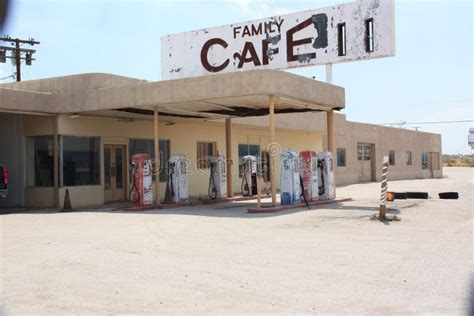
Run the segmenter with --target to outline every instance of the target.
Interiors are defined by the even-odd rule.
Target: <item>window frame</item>
[[[389,166],[395,166],[396,164],[396,155],[395,150],[389,150],[388,157],[389,155]]]
[[[217,142],[215,141],[197,141],[196,144],[196,168],[199,169],[209,169],[208,159],[205,159],[209,156],[216,156],[217,154]],[[203,144],[206,144],[207,146],[212,145],[212,152],[210,155],[207,149],[205,153],[203,153],[205,157],[200,157],[200,153],[201,151],[199,146]]]
[[[159,139],[159,153],[160,165],[159,179],[160,183],[164,183],[168,181],[168,161],[171,155],[171,139]],[[132,155],[133,157],[131,142],[134,141],[144,141],[148,142],[148,152],[144,153],[149,155],[150,159],[154,159],[154,139],[146,138],[128,138],[128,157],[129,155],[128,163],[131,163]],[[167,144],[166,148],[168,148],[166,152],[168,159],[164,159],[166,158],[165,152],[161,150],[161,146],[164,142]],[[155,179],[155,174],[153,174],[153,179]]]
[[[26,179],[25,183],[25,187],[30,188],[50,188],[54,187],[54,135],[36,135],[32,136],[25,136],[25,175]],[[40,138],[50,138],[51,144],[51,149],[48,148],[48,151],[51,150],[51,157],[50,155],[51,163],[51,185],[37,185],[36,168],[36,150],[33,159],[33,170],[31,171],[29,166],[29,152],[28,139],[36,139]],[[29,176],[32,171],[33,173],[33,185],[30,185]],[[49,147],[49,141],[48,144]]]
[[[346,153],[346,148],[337,148],[336,151],[336,166],[342,168],[347,166]],[[340,162],[339,155],[342,151],[343,155],[343,164],[341,165],[338,163]]]
[[[250,146],[255,146],[258,148],[256,156],[257,165],[263,163],[260,161],[261,155],[261,148],[260,144],[240,143],[239,143],[237,147],[238,162],[238,166],[239,174],[238,173],[239,178],[242,178],[243,174],[243,164],[242,159],[243,157],[248,155],[252,155],[250,151]],[[240,154],[240,146],[247,146],[247,154],[242,156]]]
[[[344,22],[342,23],[337,24],[337,34],[338,52],[338,56],[342,57],[347,55],[347,48],[346,27],[346,23]]]
[[[72,187],[97,186],[103,185],[102,176],[102,167],[103,153],[102,155],[103,148],[102,137],[98,136],[93,136],[85,135],[87,136],[80,135],[76,135],[62,134],[58,135],[59,155],[59,188]],[[64,137],[77,138],[96,138],[98,141],[98,183],[87,184],[71,185],[65,185],[64,182]]]
[[[372,157],[372,144],[361,143],[357,143],[357,160],[360,161],[371,161]],[[358,148],[361,147],[361,149]]]
[[[413,157],[412,151],[406,151],[405,156],[405,160],[406,166],[411,166],[413,165],[412,161],[412,157]]]
[[[422,170],[430,170],[430,165],[429,167],[430,162],[429,161],[429,157],[430,153],[428,152],[422,152],[421,163]],[[426,160],[425,158],[426,155]]]
[[[370,18],[365,20],[364,25],[365,23],[365,49],[366,53],[370,53],[374,52],[375,48],[374,29],[374,18]]]

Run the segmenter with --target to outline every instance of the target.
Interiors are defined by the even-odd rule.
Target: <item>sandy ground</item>
[[[352,196],[355,201],[312,210],[301,209],[270,215],[249,215],[242,203],[231,207],[225,205],[133,213],[96,212],[15,214],[1,215],[1,276],[3,312],[13,315],[29,313],[57,314],[176,313],[364,313],[375,314],[410,313],[467,314],[470,300],[470,281],[472,269],[473,169],[447,168],[443,179],[431,180],[394,181],[389,183],[390,189],[428,191],[434,199],[398,201],[390,206],[402,218],[401,222],[384,223],[368,220],[378,206],[379,183],[361,184],[338,188],[338,196]],[[435,193],[449,190],[460,191],[461,200],[439,200]]]

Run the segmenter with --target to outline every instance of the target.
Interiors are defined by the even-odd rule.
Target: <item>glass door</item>
[[[105,202],[110,203],[124,201],[126,200],[126,181],[125,177],[126,173],[126,168],[125,145],[104,145],[104,184]]]

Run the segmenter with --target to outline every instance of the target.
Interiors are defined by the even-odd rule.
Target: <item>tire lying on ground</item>
[[[407,199],[407,193],[405,192],[394,192],[394,195],[395,199]]]
[[[408,200],[409,199],[428,199],[428,193],[426,192],[406,192]]]
[[[459,196],[458,192],[443,192],[438,194],[440,199],[458,199],[459,197]]]

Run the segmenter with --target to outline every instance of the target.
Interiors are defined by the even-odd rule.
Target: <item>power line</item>
[[[15,47],[4,46],[0,46],[0,63],[5,63],[7,58],[11,59],[15,62],[16,66],[16,81],[21,81],[21,61],[25,59],[25,64],[29,66],[35,59],[32,57],[36,50],[23,48],[20,47],[21,44],[26,44],[32,46],[36,44],[40,44],[41,43],[31,38],[27,40],[17,38],[13,39],[8,36],[0,37],[0,41],[8,43]],[[7,56],[6,51],[11,51],[11,56]],[[24,57],[21,55],[24,54]]]
[[[474,120],[457,120],[453,121],[436,121],[418,122],[402,122],[386,123],[378,124],[381,125],[406,125],[425,124],[442,124],[457,123],[461,123],[474,122]]]

